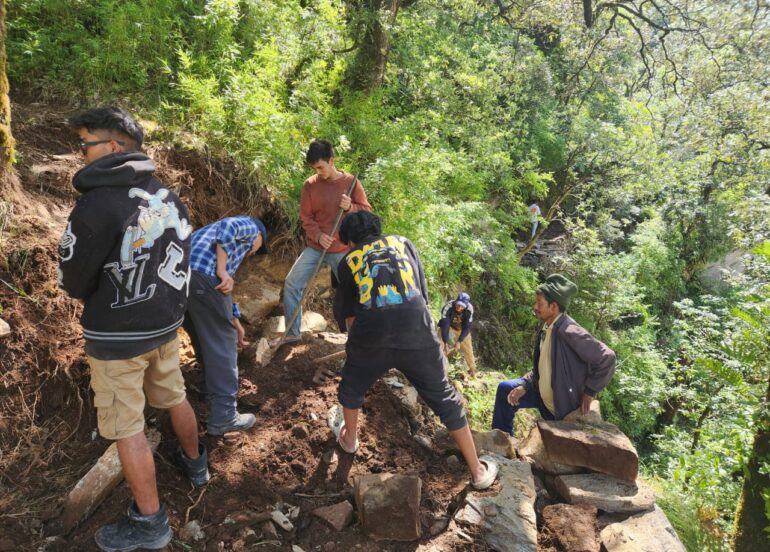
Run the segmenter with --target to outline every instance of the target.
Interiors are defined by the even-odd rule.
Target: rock
[[[547,533],[562,549],[572,552],[600,552],[600,543],[597,537],[596,523],[597,511],[596,507],[585,504],[578,505],[554,504],[545,507],[543,511],[544,525]]]
[[[552,475],[556,475],[582,473],[584,468],[553,462],[546,451],[540,431],[537,426],[534,426],[525,440],[521,442],[517,450],[518,455],[524,460],[532,465],[539,470]]]
[[[483,432],[472,430],[473,439],[478,453],[487,452],[510,458],[516,458],[514,443],[513,439],[506,433],[498,429],[494,429],[489,431]]]
[[[465,498],[465,504],[455,516],[455,521],[482,526],[485,539],[492,549],[502,552],[535,552],[537,548],[537,529],[534,505],[536,493],[530,464],[519,460],[510,460],[498,455],[494,455],[500,466],[498,493],[490,496],[489,491],[468,493]]]
[[[269,316],[270,312],[279,304],[280,298],[281,287],[273,283],[265,281],[259,276],[249,275],[241,282],[239,282],[235,289],[235,295],[243,318],[253,324],[257,324]],[[255,278],[259,278],[259,281],[251,281]]]
[[[632,443],[615,425],[606,422],[596,423],[583,423],[539,420],[538,424],[548,456],[553,461],[573,466],[581,466],[625,480],[635,482],[638,474],[638,455]]]
[[[347,333],[321,332],[317,336],[328,343],[336,345],[345,345],[347,341]]]
[[[403,381],[396,375],[383,379],[387,385],[386,389],[394,396],[398,399],[401,404],[408,414],[414,418],[420,415],[422,410],[419,401],[419,397],[415,388],[405,380]]]
[[[205,534],[202,529],[199,522],[196,519],[185,524],[179,531],[179,538],[183,541],[188,542],[196,542],[205,538]]]
[[[676,533],[663,512],[659,507],[655,506],[652,511],[639,514],[630,517],[624,521],[610,524],[601,531],[600,536],[602,545],[609,552],[686,552]]]
[[[590,504],[603,511],[613,513],[637,513],[652,510],[655,504],[655,496],[651,489],[639,479],[634,483],[618,479],[604,474],[590,473],[591,474],[568,475],[556,477],[555,486],[561,496],[570,504]]]
[[[328,324],[322,315],[311,311],[303,311],[302,315],[301,332],[321,332],[325,330]],[[283,316],[276,316],[268,319],[263,329],[263,335],[268,338],[276,338],[282,336],[285,331],[285,320]]]
[[[66,535],[79,523],[90,515],[124,478],[116,444],[112,443],[95,464],[78,482],[70,492],[65,501],[61,516],[52,525],[52,533],[60,535]],[[159,432],[151,429],[147,431],[147,439],[153,452],[157,449],[161,436]]]
[[[354,479],[354,495],[359,517],[363,530],[374,538],[404,541],[412,541],[420,538],[421,528],[419,509],[422,483],[419,477],[415,476],[384,473],[359,476]]]
[[[255,361],[258,366],[262,366],[266,365],[269,361],[270,346],[269,341],[264,337],[259,339],[256,346],[255,351]]]
[[[432,450],[432,443],[429,437],[420,433],[413,436],[414,440],[427,449]]]
[[[313,514],[327,523],[335,530],[340,531],[352,522],[353,516],[353,508],[349,501],[346,500],[337,504],[318,508],[312,511]]]
[[[279,527],[285,531],[292,531],[294,527],[290,520],[279,510],[275,510],[271,512],[270,517]]]
[[[292,552],[304,552],[304,551],[300,546],[296,545],[292,545]]]
[[[451,455],[447,458],[446,462],[451,466],[456,466],[459,464],[459,460],[457,456],[453,455]]]
[[[449,522],[449,518],[439,518],[432,523],[429,530],[429,534],[433,537],[445,531],[447,528]]]
[[[600,404],[598,400],[592,400],[588,414],[582,415],[580,408],[577,409],[571,412],[564,417],[563,421],[570,422],[584,422],[593,423],[602,422],[603,420],[601,413]]]
[[[291,432],[293,436],[299,439],[306,439],[309,435],[309,431],[307,425],[303,423],[298,423],[292,427]]]
[[[286,514],[289,519],[293,521],[297,520],[300,514],[301,509],[297,506],[294,506],[286,504]]]
[[[7,336],[11,334],[11,329],[9,325],[5,320],[1,319],[0,320],[0,338],[6,337]]]

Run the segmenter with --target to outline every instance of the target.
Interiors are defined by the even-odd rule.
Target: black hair
[[[76,130],[84,128],[91,133],[98,130],[105,130],[119,133],[133,142],[132,146],[137,149],[141,148],[144,137],[144,131],[141,125],[130,115],[126,112],[116,107],[104,107],[94,108],[77,114],[70,117],[69,122],[70,127]]]
[[[306,160],[307,164],[312,165],[321,160],[328,162],[334,155],[333,148],[330,142],[323,140],[314,140],[310,145],[306,154]]]
[[[381,222],[379,216],[367,211],[359,211],[347,215],[343,220],[340,229],[340,240],[344,243],[349,243],[358,244],[364,241],[368,237],[381,235]]]
[[[541,290],[537,290],[535,293],[543,296],[549,305],[553,304],[557,304],[559,312],[563,314],[566,310],[566,307],[565,307],[549,296],[545,291]]]

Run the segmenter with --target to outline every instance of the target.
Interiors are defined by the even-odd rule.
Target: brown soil
[[[211,482],[204,489],[193,489],[169,460],[176,443],[164,413],[147,409],[147,423],[160,429],[163,438],[155,458],[160,497],[167,505],[176,536],[186,521],[199,520],[206,538],[196,544],[173,540],[169,550],[290,550],[293,543],[307,550],[416,550],[418,543],[374,542],[354,524],[338,534],[310,514],[315,507],[351,499],[351,478],[358,474],[387,471],[418,474],[423,480],[422,510],[423,542],[444,550],[488,550],[481,536],[464,529],[464,541],[446,532],[430,537],[428,528],[454,512],[469,479],[463,465],[453,467],[412,439],[410,426],[396,401],[380,382],[372,388],[363,409],[360,452],[354,457],[337,449],[325,422],[327,409],[336,402],[336,380],[319,387],[313,386],[314,358],[340,349],[317,338],[308,337],[300,344],[282,349],[265,369],[255,367],[250,350],[242,353],[240,410],[257,414],[257,427],[251,432],[218,438],[202,437],[210,455]],[[0,315],[11,325],[13,334],[0,343],[0,550],[38,550],[46,541],[45,530],[59,512],[61,500],[102,454],[110,443],[98,437],[79,324],[80,306],[56,290],[57,243],[75,196],[68,181],[82,163],[64,123],[67,114],[39,106],[15,106],[14,132],[19,144],[21,190],[5,196],[4,206],[12,205],[12,215],[0,215]],[[150,147],[161,177],[186,200],[197,225],[234,212],[240,200],[233,192],[236,175],[230,168],[184,150]],[[130,499],[128,487],[122,483],[93,515],[66,537],[50,540],[44,550],[96,550],[92,537],[96,528],[123,515]],[[271,543],[255,525],[256,541],[245,544],[238,515],[248,511],[265,511],[279,502],[301,507],[294,532],[278,531],[278,540]],[[275,215],[268,197],[241,197],[241,201],[284,232],[270,241],[280,245],[277,257],[285,263],[300,242]],[[200,420],[205,420],[205,407],[199,397],[201,375],[186,347],[183,362],[189,397]],[[311,294],[311,307],[330,318],[329,302],[319,290]],[[322,461],[322,455],[336,448],[340,459],[330,466]],[[249,327],[252,340],[258,337],[258,328]]]

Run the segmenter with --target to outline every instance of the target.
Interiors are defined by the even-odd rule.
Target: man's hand
[[[232,292],[234,285],[234,279],[227,273],[217,274],[220,279],[220,283],[214,288],[225,295],[227,295]]]
[[[460,350],[461,346],[460,342],[456,342],[454,346],[453,351],[456,352]]]
[[[508,402],[511,406],[516,406],[521,398],[526,394],[526,390],[523,385],[512,389],[507,398]]]
[[[446,343],[442,343],[441,348],[444,355],[448,357],[449,351],[449,345]]]
[[[232,322],[234,327],[236,328],[237,334],[237,342],[240,347],[248,347],[250,344],[250,342],[245,340],[245,331],[238,318],[233,318]]]
[[[328,249],[332,244],[334,241],[333,237],[330,236],[326,234],[322,233],[319,238],[318,240],[319,244],[323,247],[324,250]]]
[[[351,199],[348,195],[344,194],[341,196],[341,200],[339,206],[342,209],[347,212],[350,209],[351,205]]]
[[[594,398],[589,395],[584,393],[582,396],[580,409],[582,415],[586,415],[590,410],[590,406]]]

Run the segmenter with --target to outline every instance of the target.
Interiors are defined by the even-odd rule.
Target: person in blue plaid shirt
[[[207,402],[209,407],[207,431],[211,435],[222,435],[227,432],[249,430],[257,420],[253,414],[242,414],[237,412],[238,373],[237,366],[237,345],[246,346],[245,332],[239,320],[240,312],[232,297],[235,273],[247,256],[267,253],[267,238],[265,226],[260,220],[247,216],[226,217],[193,233],[192,237],[190,290],[184,328],[190,336],[197,359],[204,372]]]

